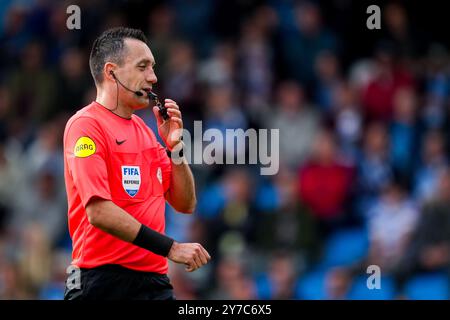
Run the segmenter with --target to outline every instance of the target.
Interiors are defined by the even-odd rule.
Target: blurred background
[[[179,241],[201,242],[214,257],[208,266],[188,274],[183,266],[171,265],[170,275],[178,299],[449,299],[450,245],[450,171],[448,166],[450,141],[450,38],[445,27],[448,13],[433,2],[333,0],[329,1],[177,0],[165,1],[47,0],[0,1],[0,299],[62,299],[67,268],[71,261],[71,243],[67,228],[67,210],[63,174],[62,132],[68,117],[95,99],[95,87],[87,64],[92,41],[104,30],[118,25],[139,28],[145,32],[157,63],[156,72],[159,80],[154,90],[162,97],[174,98],[182,108],[186,128],[191,130],[194,120],[203,120],[203,128],[276,128],[280,130],[280,172],[273,176],[260,176],[258,165],[191,165],[196,179],[198,206],[194,216],[178,214],[167,206],[167,233]],[[81,30],[66,29],[66,7],[76,3],[81,9]],[[367,30],[367,6],[378,3],[382,13],[381,30]],[[381,289],[369,290],[366,284],[369,265],[379,265],[381,272]],[[151,128],[156,128],[151,110],[137,112]]]

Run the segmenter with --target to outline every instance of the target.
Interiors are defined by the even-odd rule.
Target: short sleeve
[[[99,197],[107,200],[111,200],[106,159],[106,147],[105,138],[98,124],[94,119],[86,117],[82,117],[75,120],[67,127],[64,142],[64,154],[67,163],[69,175],[72,177],[74,185],[78,192],[84,207],[86,207],[90,200],[94,197]]]
[[[171,180],[172,166],[172,162],[170,158],[168,156],[165,148],[163,148],[158,142],[158,148],[160,160],[161,167],[162,169],[162,175],[163,185],[164,195],[170,188]]]

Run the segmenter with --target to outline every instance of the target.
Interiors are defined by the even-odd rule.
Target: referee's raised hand
[[[204,249],[202,245],[197,243],[180,243],[174,242],[169,252],[168,257],[171,261],[182,264],[186,264],[186,271],[190,272],[194,271],[199,268],[208,263],[211,258],[208,252]]]

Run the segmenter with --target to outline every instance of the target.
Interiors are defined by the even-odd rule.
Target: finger
[[[170,120],[171,121],[177,123],[181,129],[183,126],[183,121],[179,118],[175,117],[171,117]]]
[[[185,270],[189,272],[193,271],[193,267],[194,268],[192,263],[189,260],[184,263],[185,265]]]
[[[206,256],[202,250],[200,254],[199,255],[200,260],[201,258],[202,265],[206,265],[208,262],[208,260]]]
[[[172,107],[179,110],[180,108],[175,101],[168,99],[167,98],[164,102],[164,106],[167,108]]]
[[[202,247],[199,247],[198,252],[198,257],[201,262],[201,264],[202,266],[207,264],[208,262],[208,261],[204,252],[201,248]]]
[[[170,120],[173,120],[177,122],[181,121],[182,124],[182,119],[176,116],[172,116],[171,118],[170,116]]]
[[[209,259],[208,258],[208,254],[205,249],[204,249],[202,245],[198,244],[198,250],[199,256],[203,264],[203,265],[207,264]]]
[[[208,261],[212,258],[211,257],[207,251],[203,246],[201,246],[202,252],[203,252],[205,256]]]
[[[164,101],[165,105],[167,104],[171,104],[175,105],[177,109],[179,108],[177,104],[174,100],[170,99],[165,99]]]
[[[169,111],[174,112],[178,114],[178,112],[181,116],[181,111],[177,108],[174,107],[174,105],[165,105],[165,108]]]
[[[179,109],[179,107],[177,103],[171,100],[166,100],[164,103],[165,106],[169,106],[169,105],[173,106],[177,109]]]
[[[191,270],[193,271],[199,268],[200,266],[198,265],[196,260],[195,257],[189,262],[189,264],[188,265]]]
[[[172,116],[176,116],[180,118],[181,118],[181,112],[177,109],[170,107],[172,108],[168,108],[167,110],[169,115]]]
[[[155,106],[154,108],[153,106],[153,110],[152,108],[154,114],[156,118],[158,127],[162,124],[163,124],[163,119],[159,112],[159,108]]]
[[[199,254],[196,254],[194,258],[195,263],[196,261],[197,268],[199,268],[204,265],[204,264],[201,259]]]

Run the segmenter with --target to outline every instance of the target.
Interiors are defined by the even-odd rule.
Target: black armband
[[[174,241],[173,239],[151,229],[143,224],[142,224],[136,237],[133,243],[138,246],[148,250],[154,253],[165,257],[168,255]]]

